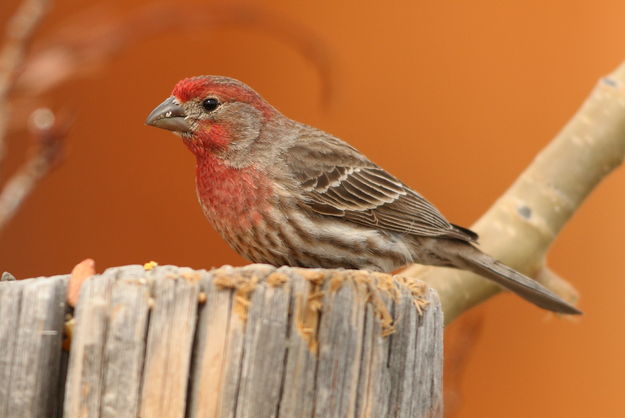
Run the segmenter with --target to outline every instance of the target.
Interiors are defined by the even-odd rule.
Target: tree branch
[[[535,159],[516,181],[472,227],[480,236],[480,247],[486,252],[524,273],[535,277],[545,285],[574,303],[578,295],[569,284],[549,271],[545,265],[545,255],[556,236],[587,196],[604,177],[621,164],[625,155],[625,62],[611,74],[601,80],[575,115],[555,138]],[[499,287],[474,274],[458,270],[435,268],[412,265],[401,274],[416,276],[437,290],[443,306],[446,325],[463,312],[487,299],[500,291]]]

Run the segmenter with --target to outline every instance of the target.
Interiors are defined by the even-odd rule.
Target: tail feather
[[[471,271],[493,281],[539,307],[552,311],[567,314],[582,314],[582,312],[536,281],[522,274],[489,256],[471,245],[463,245],[463,248],[456,255],[460,257],[464,266],[457,266]]]

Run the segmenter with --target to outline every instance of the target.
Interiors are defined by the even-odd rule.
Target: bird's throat
[[[269,208],[272,190],[268,179],[259,172],[255,167],[237,168],[232,167],[215,155],[208,154],[197,157],[196,180],[197,194],[205,216],[212,222],[216,229],[223,233],[224,229],[248,228],[262,221],[264,212]]]
[[[187,147],[198,159],[211,156],[207,154],[217,154],[226,151],[231,141],[231,136],[229,131],[224,126],[217,124],[203,123],[198,130],[190,136],[183,137],[183,142]]]

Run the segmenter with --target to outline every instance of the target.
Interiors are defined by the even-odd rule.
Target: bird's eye
[[[202,106],[206,111],[210,112],[215,110],[220,104],[220,102],[215,98],[207,98],[202,101]]]

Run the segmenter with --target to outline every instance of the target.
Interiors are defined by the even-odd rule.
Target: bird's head
[[[174,88],[171,95],[151,112],[145,121],[147,125],[169,130],[181,136],[191,151],[198,156],[208,153],[214,154],[240,152],[246,149],[258,138],[265,123],[278,115],[277,111],[258,94],[248,86],[235,79],[218,76],[200,76],[181,80]]]

